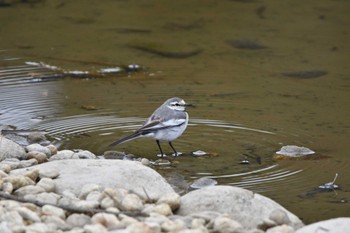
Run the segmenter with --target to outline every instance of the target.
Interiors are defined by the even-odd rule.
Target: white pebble
[[[54,182],[52,179],[48,178],[42,178],[37,184],[36,186],[42,187],[46,192],[54,192],[56,188],[55,180]]]
[[[95,184],[87,184],[83,186],[80,192],[79,197],[81,199],[85,199],[90,192],[94,191],[98,191],[102,188],[99,185]]]
[[[265,232],[268,233],[293,233],[295,232],[293,228],[290,226],[283,224],[285,225],[278,226],[271,228],[270,228]]]
[[[179,208],[180,204],[180,195],[174,192],[170,193],[168,193],[160,197],[160,199],[158,199],[157,204],[164,203],[168,204],[173,211]]]
[[[90,217],[84,214],[80,214],[74,213],[67,217],[66,222],[73,227],[82,227],[86,225],[91,224],[91,221]]]
[[[134,211],[141,210],[143,207],[143,203],[139,196],[138,196],[135,194],[127,194],[124,198],[121,203],[121,207],[123,210],[130,211]]]
[[[102,213],[96,213],[91,219],[91,221],[95,224],[100,224],[102,225],[109,230],[115,229],[122,228],[122,224],[114,214]]]
[[[23,187],[22,187],[18,189],[14,192],[16,196],[17,195],[20,196],[24,196],[30,194],[38,194],[46,191],[41,187],[32,185],[28,185]]]
[[[16,210],[23,219],[26,220],[33,222],[41,222],[41,220],[39,216],[34,212],[25,207],[18,207],[20,208],[16,208]]]
[[[155,212],[162,215],[167,216],[172,215],[172,211],[170,207],[167,203],[160,203],[159,205],[158,203],[152,211],[153,212]]]
[[[84,231],[87,233],[107,233],[108,231],[105,227],[99,224],[94,224],[92,225],[85,225],[84,227]]]
[[[42,208],[42,213],[46,215],[50,215],[57,216],[62,219],[65,219],[65,211],[62,209],[58,207],[50,205],[44,205]]]
[[[224,216],[218,216],[214,221],[214,225],[213,230],[222,233],[228,233],[239,232],[243,232],[243,226],[238,222],[228,217]]]

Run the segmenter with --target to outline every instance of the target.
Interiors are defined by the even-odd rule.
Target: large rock
[[[0,135],[0,162],[6,159],[7,158],[14,158],[21,159],[25,158],[26,153],[23,147],[22,147],[18,144]]]
[[[19,169],[11,171],[10,175],[17,175],[25,173],[33,169],[38,169],[40,174],[42,173],[46,173],[51,170],[59,170],[59,176],[55,179],[56,185],[56,192],[61,194],[66,190],[70,190],[78,196],[83,186],[87,184],[98,184],[103,187],[122,188],[133,191],[144,198],[158,199],[166,193],[175,192],[162,176],[152,169],[134,161],[112,160],[56,160],[24,169]]]
[[[336,218],[318,222],[305,226],[296,231],[296,233],[301,233],[318,232],[337,233],[341,233],[350,232],[350,218],[348,217],[344,217],[342,218]]]
[[[251,229],[260,227],[264,229],[264,225],[274,224],[271,218],[271,214],[273,211],[280,210],[284,211],[287,215],[289,219],[289,225],[296,229],[300,228],[304,225],[299,218],[274,201],[259,194],[241,188],[230,186],[210,186],[198,190],[192,191],[181,197],[181,205],[176,214],[184,216],[205,211],[212,211],[230,214],[234,219],[242,224],[246,228]]]

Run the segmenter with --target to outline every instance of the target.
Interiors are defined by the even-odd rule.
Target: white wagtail
[[[108,146],[114,146],[137,138],[142,137],[149,137],[155,139],[159,148],[161,154],[160,157],[165,156],[160,145],[160,141],[163,142],[168,142],[171,147],[175,153],[174,156],[178,156],[179,155],[172,144],[172,141],[178,138],[185,130],[188,124],[189,117],[187,112],[185,110],[186,106],[192,106],[191,104],[187,104],[182,98],[174,97],[167,100],[157,109],[154,112],[143,125],[143,126],[132,134],[116,141]]]

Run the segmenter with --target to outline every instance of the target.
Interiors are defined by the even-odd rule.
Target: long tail
[[[137,138],[141,136],[142,134],[141,132],[137,131],[130,135],[120,139],[110,144],[109,147],[117,145],[125,142],[130,141]]]

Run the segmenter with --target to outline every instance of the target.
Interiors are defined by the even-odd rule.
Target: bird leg
[[[178,154],[171,142],[169,140],[169,144],[175,153],[175,155],[173,156],[178,156]]]
[[[158,146],[161,153],[161,157],[165,157],[165,154],[164,154],[160,145],[160,144],[159,140],[156,140]]]

